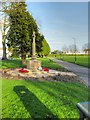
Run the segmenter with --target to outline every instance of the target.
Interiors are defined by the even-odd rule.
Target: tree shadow
[[[39,81],[35,82],[31,81],[26,81],[31,83],[29,84],[31,84],[38,87],[38,88],[43,90],[44,91],[49,95],[51,96],[49,97],[53,97],[57,99],[57,100],[61,100],[64,106],[65,105],[70,105],[68,106],[73,105],[74,109],[76,106],[75,106],[77,102],[81,102],[79,101],[82,100],[80,101],[84,100],[83,97],[82,91],[81,91],[77,93],[76,89],[77,91],[77,89],[74,88],[76,87],[72,88],[71,86],[66,86],[66,88],[64,84],[61,84],[61,88],[58,84],[59,83],[53,84],[48,84],[48,82],[44,82],[44,84],[41,84],[43,83]],[[80,98],[79,98],[80,100],[77,99],[79,96],[77,95],[80,95],[81,94]],[[65,96],[67,97],[64,97]],[[70,99],[67,99],[68,98]]]
[[[19,97],[20,99],[20,101],[22,101],[25,107],[31,116],[32,119],[36,119],[41,120],[39,119],[44,120],[58,120],[58,117],[52,114],[50,110],[38,99],[35,95],[24,86],[16,86],[15,85],[14,90]]]

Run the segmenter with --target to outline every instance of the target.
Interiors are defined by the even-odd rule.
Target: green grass
[[[87,87],[80,83],[72,83],[56,82],[40,81],[42,82],[37,81],[33,81],[15,80],[3,80],[2,83],[2,117],[5,118],[30,118],[29,119],[39,118],[38,120],[41,118],[43,118],[42,120],[46,117],[46,120],[51,117],[52,119],[53,120],[55,118],[53,117],[62,118],[79,118],[79,112],[77,108],[76,107],[76,103],[89,100],[88,99],[88,92],[90,92]]]
[[[22,63],[20,59],[15,59],[17,60],[6,60],[0,61],[0,68],[19,68],[23,67]],[[67,71],[66,69],[56,63],[52,62],[49,62],[51,61],[47,58],[39,58],[37,59],[41,61],[41,65],[42,67],[51,68],[56,70]]]
[[[33,81],[17,80],[2,80],[2,114],[3,118],[31,118],[31,120],[32,120],[35,118],[43,118],[43,120],[46,116],[46,119],[50,118],[54,119],[54,117],[61,118],[79,118],[79,112],[76,107],[76,103],[84,101],[88,101],[88,92],[90,92],[90,89],[89,89],[84,85],[80,83],[70,83],[60,82],[56,82],[40,81],[42,82],[37,81]],[[6,60],[0,61],[0,68],[12,68],[23,67],[20,59],[16,59],[18,60]],[[42,67],[50,68],[60,70],[65,70],[64,68],[55,63],[51,61],[47,58],[38,58],[39,61],[40,59],[42,63]],[[0,81],[1,83],[1,79]],[[1,107],[1,103],[0,105]]]
[[[74,63],[85,67],[89,67],[90,69],[90,60],[89,62],[90,56],[76,56],[76,63],[75,60],[75,56],[63,56],[63,60],[65,61]]]
[[[43,67],[50,68],[55,70],[66,71],[67,71],[65,68],[54,62],[49,60],[48,58],[38,58],[39,61],[40,59],[42,66]]]
[[[56,58],[61,59],[65,61],[73,63],[86,67],[90,68],[90,55],[76,55],[76,63],[75,60],[75,55],[64,55],[66,54],[62,55],[64,54],[60,55],[56,55],[57,56],[55,57],[55,55],[52,54],[48,56],[51,57]]]
[[[3,60],[1,61],[0,62],[0,68],[18,68],[22,67],[22,65],[21,60]]]

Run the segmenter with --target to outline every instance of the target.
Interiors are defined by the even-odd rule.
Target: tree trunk
[[[24,50],[22,53],[22,64],[25,65],[26,65],[26,52]]]
[[[7,59],[6,54],[6,42],[5,39],[2,43],[3,47],[3,55],[2,60],[6,60]]]
[[[6,14],[5,14],[4,18],[3,29],[3,33],[2,31],[3,34],[2,39],[3,37],[2,41],[3,49],[3,55],[2,60],[8,59],[6,57],[6,33],[5,35],[7,25],[6,21],[7,23],[6,18]]]

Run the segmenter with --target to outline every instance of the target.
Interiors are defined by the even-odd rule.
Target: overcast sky
[[[74,40],[72,39],[73,37],[76,38],[76,43],[79,49],[80,50],[81,50],[83,45],[88,42],[88,3],[86,2],[27,2],[27,8],[36,20],[41,32],[42,32],[46,39],[50,45],[51,49],[52,50],[56,49],[61,50],[63,46],[67,46],[74,44]]]

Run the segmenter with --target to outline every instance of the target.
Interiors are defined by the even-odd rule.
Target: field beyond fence
[[[75,54],[70,55],[62,54],[61,55],[55,54],[50,54],[49,57],[54,57],[61,60],[73,63],[86,67],[90,68],[90,55],[77,55],[77,53],[75,57]],[[76,56],[76,60],[75,62],[75,58]]]

